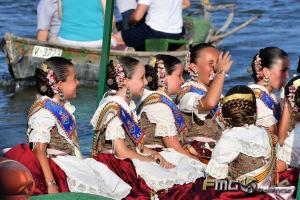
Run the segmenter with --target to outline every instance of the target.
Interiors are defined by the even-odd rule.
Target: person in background
[[[152,0],[139,0],[136,10],[133,13],[128,23],[132,27],[127,30],[124,30],[113,35],[112,38],[112,43],[114,43],[118,46],[127,45],[125,46],[133,47],[136,49],[143,49],[144,45],[146,39],[159,38],[179,39],[182,34],[183,21],[182,16],[182,8],[187,8],[190,4],[190,0],[166,0],[162,1]],[[145,16],[145,22],[139,22],[144,18]]]
[[[130,28],[129,27],[128,23],[130,18],[132,14],[135,10],[137,6],[137,1],[135,0],[117,0],[117,6],[119,11],[122,16],[122,30],[126,30]]]
[[[58,39],[59,43],[67,45],[79,47],[94,48],[99,48],[102,46],[102,42],[104,22],[104,16],[106,0],[91,0],[87,1],[79,0],[62,0],[62,21],[61,28],[58,35]]]
[[[61,23],[61,18],[60,11],[59,6],[60,8],[59,0],[40,0],[37,9],[37,32],[36,39],[39,41],[46,41],[55,42],[57,39],[57,35],[59,31]]]

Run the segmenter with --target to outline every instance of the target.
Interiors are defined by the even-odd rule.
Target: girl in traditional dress
[[[79,147],[79,143],[77,135],[77,125],[74,114],[75,108],[68,100],[76,97],[76,89],[79,82],[76,77],[75,68],[71,62],[61,57],[53,57],[46,60],[40,67],[36,69],[36,77],[37,87],[39,95],[33,104],[28,114],[28,126],[26,134],[26,140],[29,145],[19,145],[13,148],[4,154],[5,157],[21,162],[32,172],[36,187],[34,193],[39,194],[63,192],[67,191],[89,193],[115,198],[124,198],[129,194],[131,187],[110,170],[103,164],[98,162],[91,158],[83,159]]]
[[[300,136],[299,138],[300,130],[299,116],[300,106],[300,75],[290,80],[285,87],[285,91],[286,105],[284,105],[288,108],[291,117],[295,117],[296,121],[295,126],[289,133],[279,138],[281,140],[282,137],[283,142],[279,148],[277,154],[278,159],[277,171],[282,172],[286,170],[290,167],[294,168],[298,168],[300,164]]]
[[[261,126],[267,129],[272,133],[277,134],[277,124],[281,116],[281,109],[280,102],[278,102],[276,95],[272,92],[275,90],[281,89],[287,80],[288,76],[289,64],[289,59],[287,53],[281,49],[276,47],[267,47],[260,50],[254,57],[251,65],[252,69],[252,76],[254,80],[254,83],[248,86],[253,90],[256,97],[257,103],[257,118],[256,125]]]
[[[211,159],[208,164],[206,170],[208,175],[216,179],[225,179],[225,178],[242,181],[248,177],[253,177],[257,182],[259,187],[264,186],[269,186],[272,180],[272,176],[274,173],[274,167],[276,160],[275,152],[272,146],[272,137],[265,129],[255,125],[256,119],[256,100],[253,92],[248,86],[235,86],[227,92],[226,96],[222,100],[221,116],[227,128],[223,133],[213,150]]]
[[[150,145],[155,145],[151,148],[163,148],[165,147],[174,149],[178,152],[186,155],[192,157],[187,151],[183,149],[182,144],[187,133],[187,127],[181,114],[176,105],[173,101],[170,96],[177,94],[183,81],[182,75],[184,68],[179,59],[168,55],[158,55],[151,58],[146,68],[146,77],[149,83],[148,84],[150,90],[145,89],[145,91],[139,104],[138,111],[141,126],[143,130],[148,136],[147,141]]]
[[[93,155],[96,159],[105,163],[124,180],[132,186],[134,191],[142,191],[147,199],[147,193],[152,191],[143,185],[145,181],[148,186],[155,192],[161,190],[170,188],[176,184],[181,184],[193,182],[198,178],[204,176],[204,169],[201,163],[186,156],[182,155],[171,149],[159,153],[148,146],[152,141],[153,136],[143,130],[138,124],[136,113],[135,114],[132,98],[142,96],[144,92],[144,88],[147,84],[145,77],[145,67],[136,59],[129,57],[122,57],[110,62],[107,68],[107,85],[112,90],[101,101],[91,121],[95,131],[93,147]],[[181,79],[181,74],[183,69],[181,65],[175,76]],[[163,99],[168,102],[170,101],[169,96]],[[175,124],[172,130],[177,131]],[[144,180],[139,180],[141,176]],[[171,110],[168,110],[172,114]]]
[[[184,83],[176,99],[178,106],[183,115],[188,127],[188,132],[186,142],[192,145],[185,145],[189,151],[198,157],[209,156],[207,155],[209,149],[213,147],[215,143],[219,138],[221,134],[221,129],[216,120],[216,113],[218,110],[218,105],[222,92],[226,74],[230,70],[232,63],[231,57],[228,52],[224,54],[219,52],[218,49],[210,44],[205,43],[201,43],[191,48],[187,56],[186,61],[187,69],[191,77],[191,79]],[[202,152],[199,150],[201,149],[205,150]]]

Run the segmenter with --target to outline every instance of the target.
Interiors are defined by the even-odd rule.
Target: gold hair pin
[[[293,81],[293,85],[296,89],[297,88],[300,86],[300,79],[296,79],[298,80]]]
[[[47,72],[48,68],[48,65],[44,63],[43,63],[40,68],[41,69],[45,72]]]
[[[157,61],[156,57],[152,56],[149,61],[148,65],[154,68]]]

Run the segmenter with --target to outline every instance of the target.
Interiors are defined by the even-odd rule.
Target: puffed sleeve
[[[204,121],[206,117],[209,113],[210,112],[198,112],[198,108],[199,102],[201,105],[201,100],[204,96],[205,95],[200,95],[195,93],[189,92],[190,93],[186,93],[181,99],[178,105],[179,110],[185,113],[194,113],[199,119]]]
[[[272,126],[277,123],[277,119],[274,117],[273,112],[272,110],[267,107],[261,99],[256,99],[257,107],[257,116],[256,125],[261,126],[267,128]]]
[[[56,125],[56,121],[53,115],[47,110],[42,108],[30,117],[28,123],[30,131],[29,134],[29,142],[31,143],[35,143],[39,142],[40,143],[50,143],[51,135],[51,129]]]
[[[221,137],[219,141],[217,143],[214,149],[213,148],[212,156],[207,166],[206,171],[209,175],[217,179],[224,179],[228,177],[228,167],[229,163],[233,161],[239,154],[239,151],[236,149],[239,149],[238,145],[239,145],[237,142],[232,139],[225,137]]]
[[[124,139],[125,139],[125,132],[122,126],[122,122],[116,115],[112,120],[113,114],[109,114],[106,119],[104,123],[108,123],[107,126],[105,133],[105,139],[107,140]]]
[[[151,123],[155,123],[156,124],[155,129],[155,136],[160,137],[173,136],[177,135],[177,130],[174,117],[171,109],[166,105],[162,103],[155,103],[157,104],[146,105],[142,112],[146,112],[148,118]]]

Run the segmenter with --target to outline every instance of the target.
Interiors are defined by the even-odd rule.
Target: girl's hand
[[[219,70],[219,72],[223,70],[226,73],[228,73],[233,63],[232,59],[231,61],[231,56],[229,52],[226,52],[225,54],[222,52],[221,52],[218,59],[216,66],[216,72],[218,72]]]
[[[54,185],[48,185],[48,194],[59,193],[57,186],[58,185],[52,184]]]
[[[160,165],[162,167],[168,169],[174,168],[176,166],[168,162],[158,153],[155,154],[153,156],[154,161]]]

